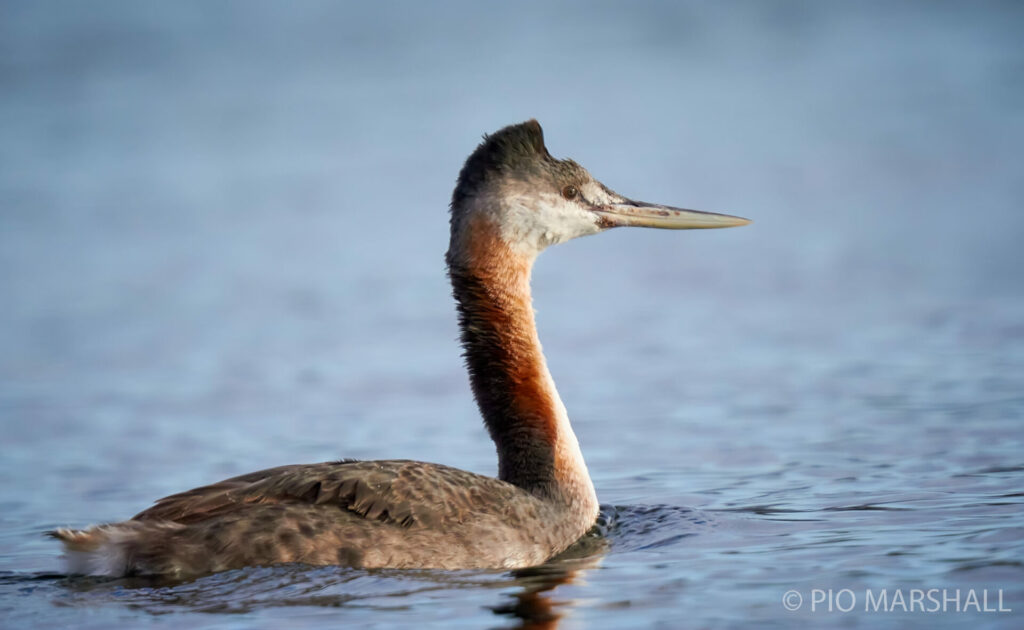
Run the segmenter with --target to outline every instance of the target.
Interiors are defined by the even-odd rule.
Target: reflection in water
[[[513,571],[512,574],[524,589],[512,595],[514,602],[492,608],[496,614],[516,617],[520,623],[514,627],[528,629],[555,629],[566,611],[560,610],[571,606],[573,602],[552,599],[551,593],[556,587],[573,582],[583,570],[597,567],[611,545],[607,536],[607,520],[603,509],[598,524],[587,534],[559,556],[540,566]]]
[[[520,622],[515,628],[544,629],[556,628],[559,621],[565,613],[559,610],[572,603],[556,600],[550,594],[559,585],[570,583],[576,578],[579,568],[575,563],[563,565],[555,565],[514,571],[513,575],[523,582],[523,590],[512,595],[514,602],[492,607],[496,614],[517,618]],[[599,557],[591,560],[586,564],[594,566],[599,563]]]
[[[515,617],[520,621],[518,628],[543,629],[556,628],[559,621],[575,603],[571,600],[559,600],[552,597],[552,591],[561,585],[573,583],[585,570],[597,568],[613,545],[618,552],[649,549],[672,545],[685,538],[709,532],[716,526],[711,517],[702,511],[684,507],[662,505],[610,506],[604,505],[601,510],[597,523],[588,533],[563,553],[541,566],[513,571],[512,575],[523,589],[511,595],[514,601],[491,609],[497,614]]]

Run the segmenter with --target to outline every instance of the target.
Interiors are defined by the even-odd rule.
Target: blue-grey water
[[[472,3],[3,2],[0,16],[0,626],[12,628],[542,627],[599,628],[867,627],[1018,628],[1024,625],[1024,243],[1024,7],[1011,2]],[[127,518],[166,494],[268,466],[346,458],[422,458],[493,475],[496,460],[467,388],[443,263],[447,240],[447,202],[458,170],[483,133],[531,117],[541,120],[553,155],[574,158],[612,188],[640,199],[749,216],[748,228],[705,232],[616,231],[554,248],[540,258],[533,283],[541,338],[604,505],[599,531],[570,556],[526,572],[399,572],[289,566],[231,571],[180,584],[62,577],[58,548],[42,531]],[[933,588],[943,607],[909,599]],[[884,589],[890,601],[880,610],[865,606]]]

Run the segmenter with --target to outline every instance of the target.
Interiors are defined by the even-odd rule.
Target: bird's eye
[[[565,199],[569,200],[573,200],[579,196],[579,192],[577,188],[573,185],[566,185],[562,190],[562,194]]]

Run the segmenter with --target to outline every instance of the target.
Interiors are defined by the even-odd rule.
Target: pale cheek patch
[[[583,197],[590,202],[596,205],[604,205],[616,203],[620,203],[624,200],[617,195],[611,194],[602,186],[593,181],[589,181],[582,185],[580,189]]]
[[[578,237],[599,232],[596,216],[581,207],[575,202],[566,201],[560,194],[542,194],[515,198],[506,207],[502,217],[501,227],[503,239],[511,245],[518,248],[525,253],[535,255],[547,247]]]

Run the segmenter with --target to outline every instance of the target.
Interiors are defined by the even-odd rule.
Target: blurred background
[[[534,286],[541,338],[604,501],[653,501],[712,507],[752,498],[699,493],[723,481],[792,465],[832,465],[855,452],[843,475],[873,463],[909,465],[884,481],[894,488],[918,485],[923,470],[945,478],[966,468],[1021,466],[1024,366],[1024,176],[1024,9],[1016,2],[691,2],[343,3],[304,2],[2,2],[0,14],[0,424],[3,440],[0,569],[56,568],[55,548],[36,536],[44,527],[126,518],[157,496],[264,466],[347,457],[411,457],[494,473],[494,449],[481,429],[462,369],[443,257],[447,244],[447,206],[457,173],[483,133],[533,117],[542,123],[552,155],[573,158],[616,191],[634,198],[750,217],[755,223],[741,229],[687,233],[621,230],[554,248],[539,259]]]

